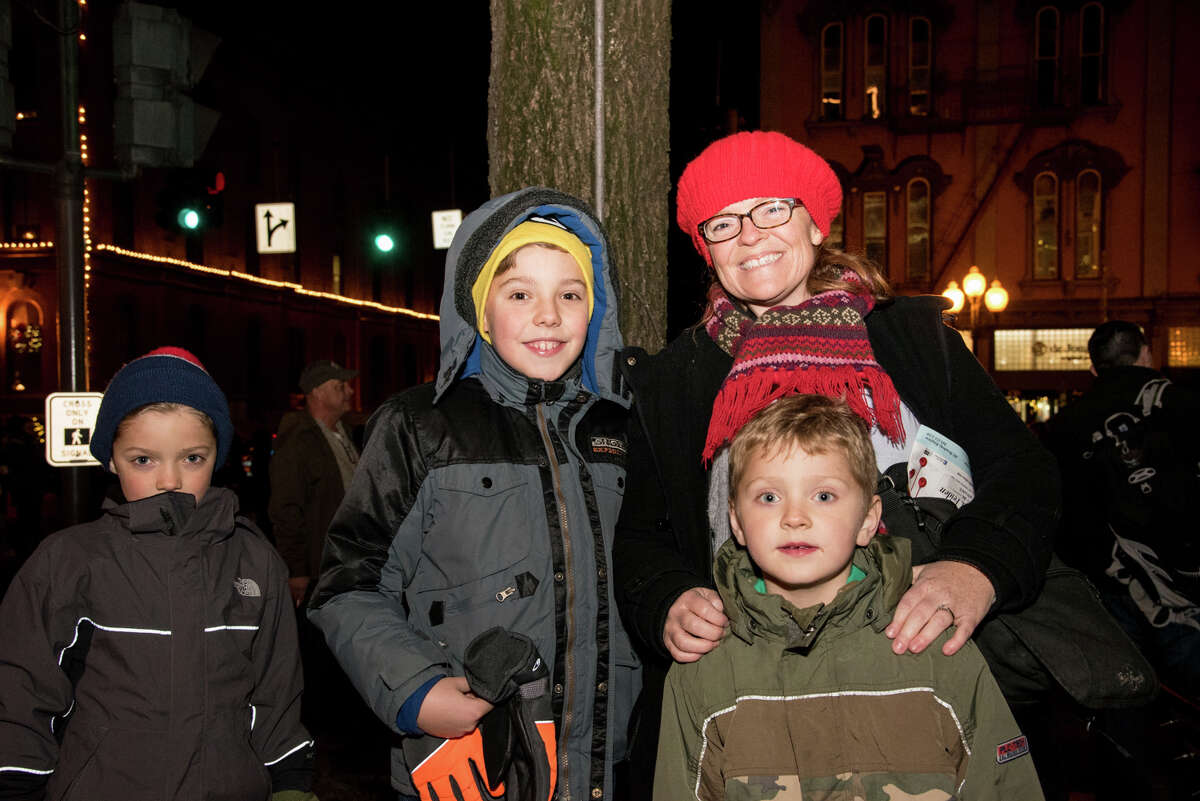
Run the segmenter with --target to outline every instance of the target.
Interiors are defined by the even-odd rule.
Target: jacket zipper
[[[573,690],[570,681],[574,674],[573,640],[575,627],[573,619],[574,603],[573,599],[574,591],[571,563],[571,543],[565,499],[563,495],[558,463],[548,429],[548,424],[543,413],[543,408],[540,403],[536,408],[539,428],[550,465],[559,514],[564,557],[564,582],[566,590],[566,601],[567,637],[564,673],[562,679],[564,698],[563,730],[559,738],[560,751],[558,757],[559,765],[557,775],[557,798],[561,801],[570,801],[568,753],[566,746],[573,716],[572,706]]]

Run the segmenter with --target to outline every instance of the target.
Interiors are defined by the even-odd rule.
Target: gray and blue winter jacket
[[[529,188],[492,200],[464,220],[448,252],[441,316],[441,364],[437,381],[393,396],[369,419],[365,449],[350,487],[327,535],[320,579],[308,612],[360,693],[394,732],[403,703],[440,675],[463,675],[464,648],[478,634],[497,625],[529,636],[550,665],[558,749],[558,799],[612,798],[612,765],[626,756],[626,728],[640,679],[640,669],[616,610],[611,584],[611,542],[624,490],[628,398],[615,365],[622,342],[618,327],[618,288],[604,230],[583,202],[548,188]],[[583,353],[577,365],[556,381],[533,380],[510,368],[477,333],[471,287],[491,252],[509,230],[533,216],[554,218],[587,244],[592,254],[594,308]],[[393,786],[415,795],[402,750],[393,750]]]

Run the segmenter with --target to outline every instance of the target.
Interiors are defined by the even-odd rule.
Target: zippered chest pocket
[[[541,497],[529,474],[512,465],[474,466],[468,468],[447,468],[437,476],[438,491],[433,500],[431,518],[423,537],[422,556],[428,567],[421,570],[430,578],[423,588],[457,587],[503,571],[525,559],[530,550],[531,539],[545,529],[545,513]]]

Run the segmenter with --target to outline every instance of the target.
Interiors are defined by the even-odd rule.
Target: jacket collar
[[[167,536],[196,537],[212,542],[226,538],[232,534],[238,509],[237,497],[231,490],[211,486],[198,506],[192,494],[177,492],[160,493],[137,501],[121,503],[108,499],[104,503],[103,510],[106,516],[134,535],[158,534]]]
[[[846,584],[830,604],[798,608],[781,596],[759,593],[755,587],[759,577],[747,550],[731,539],[720,548],[714,561],[714,576],[734,635],[751,644],[757,639],[775,642],[784,649],[807,651],[827,628],[833,637],[837,631],[847,632],[868,626],[880,633],[890,620],[899,598],[911,583],[911,559],[909,541],[899,537],[876,536],[868,546],[855,549],[854,562],[866,575],[862,580]]]
[[[578,361],[559,379],[551,381],[529,378],[508,365],[489,344],[483,343],[480,355],[480,379],[493,399],[503,404],[522,407],[535,405],[539,403],[553,403],[565,398],[572,399],[580,392],[580,367]]]

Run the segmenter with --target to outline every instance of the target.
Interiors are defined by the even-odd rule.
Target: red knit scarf
[[[831,397],[844,397],[853,411],[895,443],[903,443],[906,437],[901,419],[900,400],[891,379],[875,359],[864,320],[876,302],[871,295],[832,290],[815,295],[795,306],[778,306],[766,310],[757,319],[734,304],[718,284],[713,294],[713,314],[706,324],[707,333],[735,360],[714,401],[703,458],[707,465],[718,449],[731,440],[743,424],[774,400],[792,394],[819,394]],[[844,277],[857,283],[857,276],[848,272]]]

